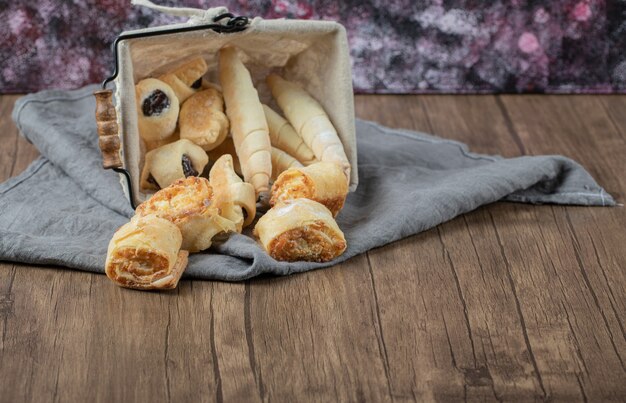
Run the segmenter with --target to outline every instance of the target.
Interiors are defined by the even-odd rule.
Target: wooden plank
[[[389,344],[394,347],[406,344],[405,338],[414,341],[410,348],[419,351],[419,346],[431,346],[421,355],[393,348],[389,349],[392,385],[393,391],[408,395],[414,394],[419,400],[427,398],[505,399],[540,398],[545,395],[541,379],[537,376],[531,349],[524,336],[523,320],[519,316],[514,293],[502,271],[502,264],[493,229],[485,211],[481,210],[418,236],[369,253],[381,309],[383,329],[391,340]],[[524,151],[511,135],[508,121],[494,97],[457,97],[421,96],[399,108],[403,114],[422,121],[420,129],[469,143],[473,151],[518,155]],[[445,384],[422,381],[430,378],[446,380]],[[416,317],[416,321],[401,321],[402,316]],[[403,369],[408,366],[416,369],[412,375]]]
[[[4,182],[5,180],[22,172],[39,154],[35,147],[19,135],[19,131],[11,119],[11,115],[15,101],[21,96],[13,95],[2,95],[0,98],[0,126],[3,130],[0,130],[0,182]]]
[[[247,285],[249,296],[249,313],[251,342],[254,347],[254,363],[256,376],[262,386],[263,401],[295,401],[302,400],[323,402],[332,401],[372,401],[383,402],[391,400],[386,359],[386,344],[381,333],[375,297],[369,275],[366,255],[361,255],[337,267],[281,278],[270,277],[252,281]]]
[[[174,293],[154,294],[118,289],[101,275],[0,263],[0,355],[0,388],[6,401],[43,400],[126,400],[219,401],[292,401],[306,394],[312,400],[419,401],[429,399],[508,400],[553,398],[557,400],[623,399],[625,395],[619,364],[625,353],[623,330],[626,294],[623,210],[498,204],[476,211],[430,231],[361,256],[334,268],[283,278],[268,277],[241,284],[184,281]],[[604,182],[604,175],[623,168],[617,158],[623,150],[615,134],[623,129],[617,117],[609,121],[599,111],[600,101],[551,101],[547,97],[521,98],[510,106],[508,97],[448,97],[358,96],[357,115],[389,125],[436,133],[468,143],[474,151],[513,155],[544,152],[574,154]],[[11,138],[25,145],[9,171],[3,157],[0,161],[0,179],[19,173],[36,154],[14,131]],[[620,177],[607,184],[614,193],[625,192]],[[0,152],[14,148],[2,140]],[[555,122],[550,115],[566,114]]]
[[[536,284],[547,284],[547,291],[537,287],[526,286],[526,295],[545,311],[545,315],[534,315],[537,341],[546,342],[545,332],[564,332],[582,368],[574,370],[588,399],[623,399],[626,394],[625,376],[626,336],[624,329],[626,310],[626,279],[623,272],[626,255],[623,250],[626,219],[623,208],[583,208],[555,206],[541,209],[527,208],[524,227],[532,232],[523,239],[527,244],[504,246],[504,253],[514,257],[518,281],[523,284],[529,267],[544,266],[543,270],[537,271]],[[531,153],[562,153],[575,158],[591,171],[599,181],[620,199],[626,189],[622,173],[625,167],[623,156],[626,151],[626,145],[615,120],[610,119],[598,98],[590,96],[570,97],[527,97],[527,101],[508,96],[503,98],[503,103],[510,112],[514,127]],[[493,216],[500,233],[519,236],[520,224],[510,215]],[[543,365],[551,372],[564,369],[559,364],[562,354],[546,355]],[[529,227],[527,222],[542,223]],[[531,255],[522,251],[537,251]]]

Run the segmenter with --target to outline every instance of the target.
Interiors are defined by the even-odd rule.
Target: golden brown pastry
[[[258,196],[265,196],[269,191],[269,183],[271,175],[271,147],[266,119],[263,109],[249,72],[239,58],[236,49],[230,47],[219,50],[219,74],[226,105],[226,112],[230,120],[232,135],[243,173],[245,181],[253,185]]]
[[[150,151],[165,145],[170,144],[176,141],[180,140],[180,138],[178,130],[174,130],[176,131],[170,136],[166,138],[154,141],[144,141],[145,146],[146,148],[146,152]]]
[[[317,160],[313,152],[305,143],[303,139],[298,135],[291,124],[267,105],[263,105],[264,110],[269,130],[271,145],[281,150],[292,156],[304,165],[309,165]],[[273,176],[279,175],[273,171]]]
[[[233,162],[233,167],[238,176],[244,177],[240,165],[239,159],[237,155],[232,137],[227,137],[219,146],[207,152],[210,161],[217,161],[221,156],[227,154],[232,156]]]
[[[169,186],[157,192],[148,200],[139,205],[136,210],[136,215],[143,216],[154,214],[170,221],[178,227],[182,234],[182,249],[195,252],[209,248],[215,235],[226,232],[236,232],[236,227],[231,221],[220,216],[218,208],[214,205],[213,190],[208,180],[200,177],[191,176],[184,179],[179,179]]]
[[[118,229],[109,243],[105,268],[106,275],[117,284],[124,287],[144,290],[159,289],[174,289],[187,265],[188,251],[181,250],[182,236],[177,226],[166,220],[153,215],[143,217],[135,217],[128,223]]]
[[[293,127],[316,156],[317,160],[327,162],[334,162],[341,166],[348,181],[351,167],[340,139],[328,116],[318,101],[300,86],[286,80],[275,74],[270,74],[267,78],[267,82],[276,101]]]
[[[147,142],[153,142],[164,139],[171,136],[175,132],[179,111],[179,101],[171,87],[162,81],[152,78],[148,78],[140,81],[135,87],[136,93],[136,102],[138,117],[138,129],[141,137]]]
[[[343,234],[328,209],[321,204],[311,200],[302,198],[279,202],[260,218],[255,227],[254,232],[269,255],[277,260],[288,261],[302,261],[324,262],[332,260],[343,253],[346,248],[346,241]]]
[[[214,164],[209,174],[210,182],[214,192],[214,204],[219,210],[222,217],[226,218],[234,223],[239,233],[242,231],[242,228],[248,225],[254,220],[256,213],[256,195],[252,185],[242,181],[240,177],[235,173],[233,166],[233,160],[231,156],[227,154],[220,157]]]
[[[332,212],[333,216],[337,215],[343,206],[348,192],[348,184],[341,168],[337,164],[325,162],[318,162],[306,167],[301,167],[291,168],[281,173],[272,186],[270,206],[282,201],[299,198],[307,198],[318,202],[324,205]]]
[[[191,176],[197,176],[201,173],[208,162],[208,156],[204,150],[190,141],[185,139],[181,139],[148,152],[145,156],[145,161],[141,176],[141,188],[146,189],[158,190],[168,186],[178,179],[185,178]]]
[[[272,158],[272,180],[276,180],[279,175],[286,170],[293,167],[303,167],[303,165],[297,160],[286,152],[272,146],[271,154]]]
[[[207,151],[215,148],[223,142],[228,134],[229,130],[229,121],[224,112],[224,104],[222,95],[219,91],[210,88],[198,92],[185,101],[181,108],[179,119],[180,135],[181,139],[187,139],[193,142]]]
[[[167,83],[174,91],[181,104],[188,98],[194,94],[202,85],[202,76],[207,72],[208,67],[205,61],[202,57],[197,57],[159,77],[159,79]]]

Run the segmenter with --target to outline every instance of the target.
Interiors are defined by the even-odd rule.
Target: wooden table
[[[586,208],[499,203],[478,209],[424,233],[364,254],[336,267],[283,278],[266,277],[242,283],[183,281],[172,293],[149,293],[120,289],[103,276],[57,268],[0,263],[0,400],[8,402],[29,401],[284,401],[326,401],[523,400],[626,400],[626,214],[624,208]],[[421,130],[468,143],[474,151],[511,156],[560,153],[578,160],[622,203],[626,193],[626,96],[527,96],[356,96],[357,115],[391,126]],[[38,152],[21,138],[9,118],[15,96],[1,98],[0,181],[22,172]]]

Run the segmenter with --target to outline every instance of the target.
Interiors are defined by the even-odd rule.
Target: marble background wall
[[[357,92],[397,93],[502,92],[599,93],[626,92],[626,0],[483,1],[473,0],[429,0],[421,1],[399,0],[332,1],[328,0],[230,0],[214,1],[192,0],[171,1],[155,0],[158,4],[205,8],[223,4],[236,14],[270,18],[333,19],[345,25],[349,33],[355,88]],[[15,0],[0,0],[0,20],[5,29],[0,41],[0,92],[27,92],[50,88],[71,88],[102,80],[112,69],[111,42],[121,30],[159,25],[182,20],[139,7],[132,7],[128,0]]]

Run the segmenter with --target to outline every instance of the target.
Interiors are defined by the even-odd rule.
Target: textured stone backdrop
[[[427,0],[423,1],[399,0],[334,1],[326,0],[242,0],[206,1],[200,0],[154,1],[159,4],[204,8],[223,4],[236,14],[274,18],[330,19],[339,21],[348,28],[356,92],[408,93],[433,92],[626,92],[626,0],[576,0],[530,1]],[[139,7],[131,7],[128,0],[73,1],[67,0],[0,0],[0,20],[4,29],[0,41],[0,92],[25,92],[48,88],[71,88],[102,80],[112,68],[111,41],[122,30],[163,24],[182,20]]]

